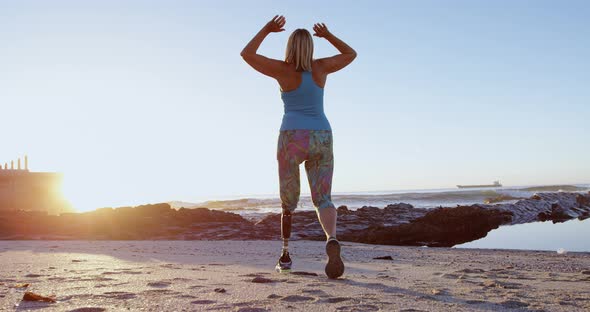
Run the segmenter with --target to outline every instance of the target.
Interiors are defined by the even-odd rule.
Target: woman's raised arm
[[[268,34],[275,32],[281,32],[285,30],[284,27],[286,20],[284,16],[277,15],[262,28],[251,40],[244,48],[240,54],[245,61],[256,70],[263,74],[274,78],[278,77],[285,67],[285,63],[279,60],[268,58],[256,53],[259,47]]]
[[[314,36],[324,38],[330,42],[341,54],[330,57],[319,59],[317,60],[318,64],[322,70],[328,74],[335,72],[345,67],[349,64],[355,59],[357,55],[356,51],[347,44],[338,38],[330,32],[325,24],[321,23],[316,23],[313,28],[314,32]]]

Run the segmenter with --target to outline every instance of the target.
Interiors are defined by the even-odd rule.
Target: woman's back
[[[294,73],[301,76],[299,85],[293,90],[281,92],[281,96],[284,106],[284,114],[280,130],[307,129],[314,130],[331,130],[329,122],[325,114],[323,105],[324,89],[317,85],[313,78],[312,72],[306,71]]]

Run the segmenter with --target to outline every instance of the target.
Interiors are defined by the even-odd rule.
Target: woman
[[[296,209],[300,194],[299,165],[304,162],[310,186],[313,203],[327,238],[326,251],[329,259],[324,270],[329,278],[337,278],[344,273],[344,265],[340,256],[340,245],[336,238],[336,227],[337,211],[331,200],[331,187],[333,171],[332,135],[330,124],[324,113],[323,106],[324,86],[328,75],[345,67],[355,59],[356,53],[352,48],[332,34],[323,23],[314,25],[314,36],[328,40],[341,54],[326,58],[313,59],[313,39],[306,29],[297,29],[289,37],[284,61],[276,60],[257,54],[257,49],[268,34],[283,31],[286,21],[283,16],[276,16],[265,25],[244,48],[241,55],[248,64],[261,73],[276,79],[281,89],[281,95],[284,105],[284,113],[278,141],[277,156],[279,166],[280,194],[282,205],[282,216],[281,229],[283,241],[283,249],[276,268],[282,272],[290,270],[292,264],[288,250],[288,240],[290,236],[291,220],[291,213]]]

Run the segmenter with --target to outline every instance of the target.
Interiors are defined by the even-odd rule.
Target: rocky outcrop
[[[489,231],[501,225],[543,221],[561,222],[574,218],[584,219],[590,217],[590,194],[572,193],[540,193],[528,199],[519,200],[515,203],[494,205],[476,204],[468,206],[442,207],[434,209],[416,208],[411,205],[402,203],[389,205],[383,208],[366,206],[352,211],[345,206],[338,207],[338,235],[341,240],[375,244],[426,246],[451,246],[484,237]],[[238,214],[203,208],[173,210],[168,203],[133,207],[105,208],[85,213],[68,213],[56,216],[35,212],[0,212],[0,239],[80,239],[131,240],[155,239],[176,240],[267,240],[280,238],[280,214],[271,214],[255,222],[244,218]],[[292,239],[324,240],[325,236],[314,211],[298,211],[293,214]]]
[[[426,214],[430,210],[423,208],[416,208],[409,204],[401,203],[389,205],[382,209],[377,207],[365,206],[353,211],[344,206],[338,207],[338,236],[341,233],[360,233],[368,228],[372,226],[394,226],[407,223]],[[303,239],[320,240],[326,238],[323,230],[318,221],[317,215],[315,211],[297,211],[293,214],[292,221],[292,233],[291,237],[294,239]],[[256,227],[268,233],[273,233],[277,239],[280,235],[280,218],[280,214],[271,214],[256,223]]]
[[[509,222],[512,218],[512,212],[495,209],[487,209],[475,205],[471,206],[459,206],[455,208],[437,208],[418,218],[408,223],[395,226],[372,226],[359,233],[346,232],[339,235],[340,239],[373,244],[442,247],[449,247],[484,237],[491,230],[497,228],[502,224]]]
[[[520,200],[513,204],[501,204],[485,207],[509,211],[513,213],[513,217],[510,224],[518,224],[539,221],[545,221],[562,222],[571,219],[577,218],[584,219],[590,217],[590,193],[585,194],[581,193],[555,192],[557,193],[538,193],[528,199]]]
[[[203,208],[195,209],[172,209],[168,203],[160,204],[115,208],[103,208],[84,213],[68,213],[56,216],[39,213],[21,212],[0,214],[0,238],[7,239],[97,239],[120,240],[164,239],[234,239],[239,232],[244,232],[244,239],[256,239],[270,237],[264,233],[258,233],[253,224],[236,214]]]

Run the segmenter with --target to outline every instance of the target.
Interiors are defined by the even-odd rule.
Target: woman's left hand
[[[264,26],[264,28],[270,32],[281,32],[285,30],[284,28],[283,28],[286,22],[286,20],[284,16],[280,15],[276,15],[275,17]]]

